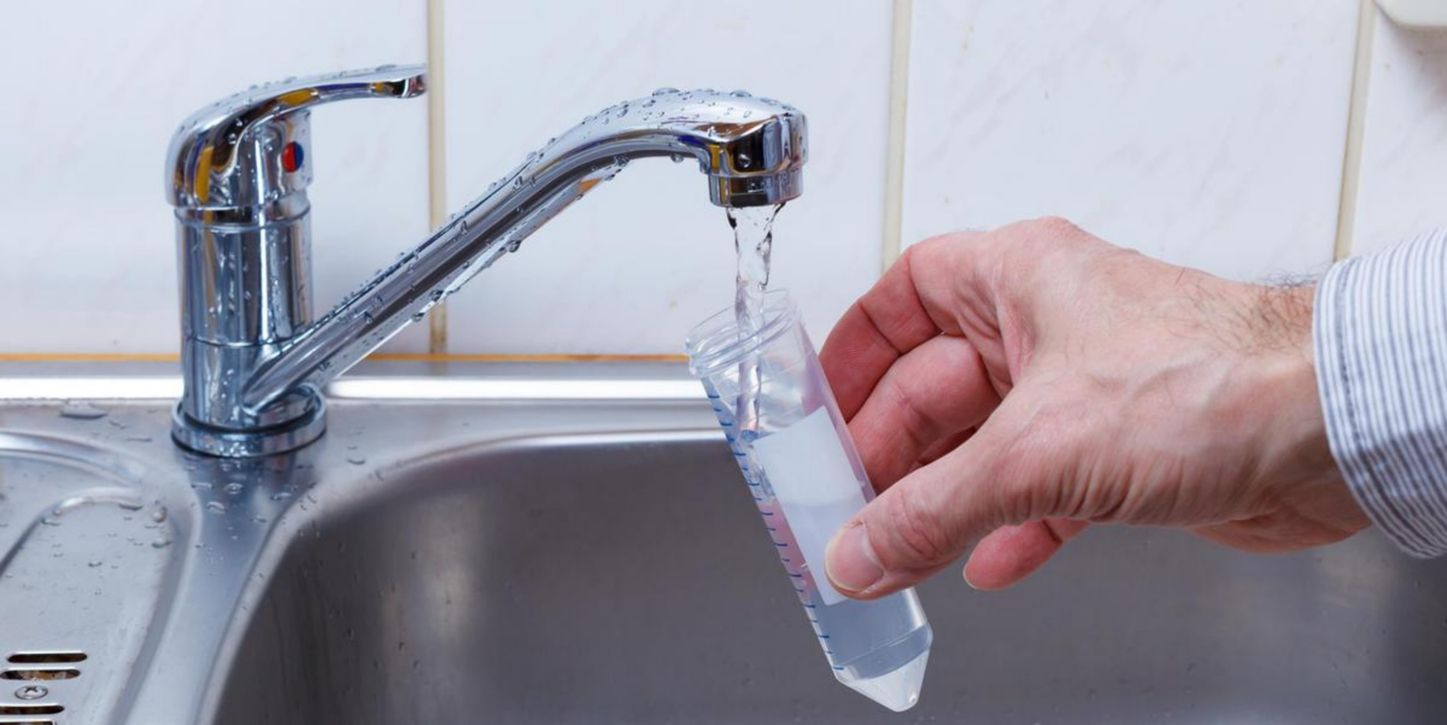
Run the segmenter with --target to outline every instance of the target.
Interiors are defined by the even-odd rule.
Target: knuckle
[[[1081,249],[1092,237],[1067,219],[1053,216],[1015,222],[999,230],[996,248],[1001,274],[1007,276],[1019,276],[1024,270],[1031,277],[1041,277],[1035,281],[1044,281],[1044,268],[1053,266],[1049,262],[1067,257]]]
[[[878,552],[885,567],[900,566],[907,568],[923,568],[946,562],[952,558],[951,538],[948,534],[948,529],[937,508],[919,496],[909,494],[914,492],[899,490],[896,495],[880,497],[886,500],[884,516],[891,547]]]
[[[923,259],[936,259],[952,250],[969,244],[969,236],[952,233],[930,237],[907,247],[902,251],[900,257],[901,261],[918,262]]]
[[[1057,216],[1047,216],[1033,220],[1029,223],[1032,229],[1038,235],[1058,240],[1076,238],[1086,235],[1079,226],[1065,218]]]

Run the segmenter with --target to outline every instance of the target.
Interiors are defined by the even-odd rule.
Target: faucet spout
[[[323,386],[494,262],[577,199],[636,159],[665,156],[695,159],[706,176],[710,201],[725,208],[779,204],[798,197],[802,191],[802,168],[807,158],[805,116],[783,103],[739,93],[662,90],[650,96],[606,108],[546,144],[415,247],[373,277],[317,321],[273,348],[251,371],[238,398],[245,417],[265,418],[267,410],[299,394],[319,397]]]

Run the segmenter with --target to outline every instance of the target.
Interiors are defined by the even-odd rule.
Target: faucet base
[[[325,401],[321,395],[312,393],[304,413],[297,418],[269,427],[256,430],[240,431],[216,427],[197,421],[184,413],[178,404],[172,414],[172,438],[176,443],[189,450],[206,455],[229,458],[258,458],[287,452],[306,446],[321,437],[326,430]]]

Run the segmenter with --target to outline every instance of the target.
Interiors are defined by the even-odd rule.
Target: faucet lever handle
[[[426,92],[425,65],[382,67],[285,80],[255,87],[216,102],[187,118],[172,137],[167,158],[167,199],[174,207],[194,209],[215,209],[264,206],[307,186],[313,177],[305,156],[309,148],[309,108],[323,103],[360,98],[412,98]]]

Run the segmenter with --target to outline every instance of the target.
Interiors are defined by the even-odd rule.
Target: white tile
[[[1380,15],[1374,35],[1371,75],[1368,86],[1356,219],[1351,250],[1354,255],[1378,250],[1404,238],[1447,223],[1447,36],[1439,31],[1413,31],[1396,26]]]
[[[915,0],[909,86],[903,236],[906,242],[960,228],[990,228],[1023,218],[1061,214],[1104,238],[1171,261],[1239,279],[1319,269],[1330,260],[1334,240],[1357,11],[1355,0],[1275,0],[1271,2],[1166,2],[1010,0]]]
[[[811,136],[804,195],[781,213],[776,228],[773,286],[792,289],[819,341],[841,312],[879,274],[887,113],[890,2],[737,3],[724,12],[707,0],[629,5],[626,13],[612,0],[571,1],[565,13],[546,3],[478,3],[456,0],[445,4],[449,206],[460,207],[534,148],[596,110],[661,86],[742,88],[794,104],[808,114]],[[481,274],[449,302],[450,349],[455,352],[550,353],[676,353],[691,326],[730,303],[734,269],[732,238],[722,211],[709,203],[704,178],[691,166],[652,160],[634,164],[539,231],[520,250]]]
[[[16,3],[0,25],[0,64],[18,74],[0,121],[0,274],[0,351],[165,352],[178,349],[176,258],[171,210],[163,198],[163,161],[169,138],[179,121],[204,104],[250,85],[287,76],[426,59],[425,6],[409,0],[370,3],[363,12],[343,0],[301,3],[259,0],[245,6],[188,2],[116,3],[87,0],[78,3]],[[316,110],[313,123],[315,274],[319,314],[373,270],[426,233],[426,109],[423,100],[354,104]],[[426,337],[413,334],[401,347],[413,349]]]

